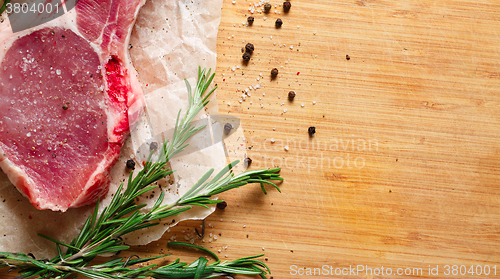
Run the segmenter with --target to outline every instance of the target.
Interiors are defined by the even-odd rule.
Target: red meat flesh
[[[139,111],[137,104],[142,95],[127,53],[128,39],[138,10],[145,1],[98,1],[80,0],[74,11],[64,16],[76,18],[77,25],[63,24],[74,20],[59,20],[60,24],[48,24],[36,30],[27,32],[13,42],[3,56],[0,67],[0,166],[12,182],[37,208],[64,211],[72,207],[77,207],[92,203],[107,193],[109,184],[109,172],[118,159],[120,150]]]

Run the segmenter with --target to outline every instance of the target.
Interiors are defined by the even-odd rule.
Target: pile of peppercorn
[[[252,43],[248,43],[245,45],[244,52],[244,53],[242,57],[245,62],[248,62],[250,59],[250,57],[254,50],[254,45]]]

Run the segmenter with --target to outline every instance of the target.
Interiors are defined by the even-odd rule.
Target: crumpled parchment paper
[[[143,150],[149,151],[149,144],[156,141],[160,147],[163,140],[167,139],[173,128],[178,111],[187,109],[187,90],[183,79],[187,78],[193,87],[196,83],[198,66],[215,69],[217,28],[220,22],[222,0],[148,0],[140,12],[133,31],[130,43],[130,53],[145,95],[145,112],[126,142],[117,163],[111,173],[112,180],[109,194],[101,203],[101,209],[110,202],[111,196],[120,184],[128,179],[129,173],[125,166],[127,159],[135,159],[137,173],[147,155]],[[71,209],[64,213],[58,212],[36,210],[17,190],[9,181],[5,174],[0,173],[0,251],[32,253],[38,258],[55,256],[56,252],[55,245],[36,234],[40,233],[68,243],[77,235],[84,221],[93,212],[93,206]],[[160,183],[162,190],[168,192],[164,203],[170,203],[176,200],[207,171],[212,168],[218,171],[226,165],[223,142],[215,137],[221,136],[222,124],[208,117],[208,113],[217,114],[217,103],[213,95],[207,109],[197,116],[197,125],[204,124],[209,126],[190,141],[190,148],[172,159],[170,163],[175,172],[171,177]],[[160,238],[169,227],[182,220],[189,219],[203,219],[213,211],[213,207],[209,210],[197,208],[169,220],[162,220],[163,224],[128,236],[125,240],[128,244],[145,244]],[[160,187],[154,192],[138,201],[152,205],[158,196]]]

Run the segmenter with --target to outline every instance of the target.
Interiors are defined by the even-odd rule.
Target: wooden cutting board
[[[246,144],[253,168],[280,166],[286,182],[281,185],[282,195],[272,190],[264,197],[257,186],[249,186],[221,196],[230,204],[224,212],[218,212],[206,220],[216,227],[208,231],[223,235],[211,246],[231,258],[264,253],[275,278],[300,278],[321,277],[318,272],[340,278],[371,278],[390,268],[393,274],[404,272],[419,278],[477,278],[480,270],[490,266],[490,279],[500,277],[500,1],[366,1],[291,0],[291,11],[285,15],[279,1],[270,1],[273,7],[269,14],[248,11],[255,1],[225,1],[219,30],[217,79],[220,112],[240,118],[245,131]],[[248,65],[243,65],[241,47],[253,42],[255,50]],[[259,83],[261,87],[239,104],[243,89]],[[277,80],[270,80],[270,70],[276,67],[280,71]],[[250,28],[243,24],[250,15],[256,19]],[[288,91],[297,92],[293,103],[287,100]],[[314,137],[307,136],[309,126],[317,128]],[[280,30],[274,27],[277,17],[284,21]],[[298,276],[308,271],[309,267],[312,276]]]
[[[273,7],[269,14],[250,12],[256,1],[224,1],[218,38],[217,95],[221,113],[238,117],[244,127],[247,153],[252,160],[252,168],[281,167],[285,182],[281,184],[282,194],[271,189],[264,196],[257,185],[251,185],[220,195],[230,205],[223,211],[218,211],[206,219],[205,239],[195,242],[219,253],[223,260],[264,253],[263,259],[271,268],[273,278],[386,278],[390,269],[393,278],[500,278],[500,1],[426,1],[366,0],[333,1],[329,0],[292,0],[291,12],[284,14],[280,1],[270,1]],[[130,254],[147,256],[170,252],[186,261],[195,259],[191,250],[166,250],[166,243],[174,235],[180,240],[202,224],[191,220],[176,227],[161,240],[146,246],[134,247]],[[243,63],[241,50],[249,41],[256,48],[248,64]],[[272,81],[269,74],[274,67],[279,70],[278,77]],[[252,26],[244,25],[248,16],[256,18]],[[287,99],[288,91],[296,91],[293,102]],[[284,22],[280,29],[274,28],[277,17]],[[308,127],[315,127],[316,132],[311,138],[308,134]],[[245,89],[249,89],[249,96],[239,102]]]

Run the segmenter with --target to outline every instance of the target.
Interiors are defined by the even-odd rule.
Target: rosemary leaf
[[[95,207],[94,212],[86,221],[77,237],[67,244],[47,236],[39,235],[53,242],[56,246],[59,255],[50,260],[37,260],[19,253],[0,252],[0,268],[16,269],[20,275],[15,278],[53,278],[62,279],[82,275],[96,279],[115,279],[151,277],[161,279],[174,278],[179,279],[186,278],[203,279],[235,274],[258,275],[265,279],[269,268],[262,262],[255,259],[263,255],[242,258],[231,262],[220,262],[216,255],[205,248],[190,244],[170,243],[170,245],[182,245],[198,249],[212,255],[217,261],[211,264],[204,258],[200,258],[190,264],[182,263],[177,259],[172,263],[160,266],[155,264],[139,267],[135,265],[164,257],[163,255],[141,259],[128,259],[118,258],[99,265],[92,265],[91,261],[97,256],[126,250],[130,247],[123,244],[122,236],[135,231],[158,225],[158,220],[174,216],[189,210],[194,206],[208,207],[208,205],[222,202],[212,198],[217,194],[252,183],[260,184],[265,194],[264,184],[268,184],[280,190],[271,180],[283,180],[279,175],[280,169],[254,170],[234,175],[232,169],[238,162],[232,162],[209,180],[215,170],[211,170],[203,175],[195,185],[173,204],[162,205],[165,193],[160,194],[151,210],[143,212],[145,204],[135,204],[136,198],[157,187],[150,185],[174,172],[165,168],[168,161],[187,146],[186,141],[204,127],[196,128],[190,123],[208,102],[208,98],[216,89],[206,92],[215,75],[199,68],[198,79],[194,92],[187,80],[189,106],[182,118],[179,110],[172,139],[165,141],[160,151],[158,160],[153,162],[151,153],[143,169],[134,177],[131,172],[127,185],[121,184],[107,207],[98,215],[99,201]],[[63,253],[61,246],[67,248]]]

